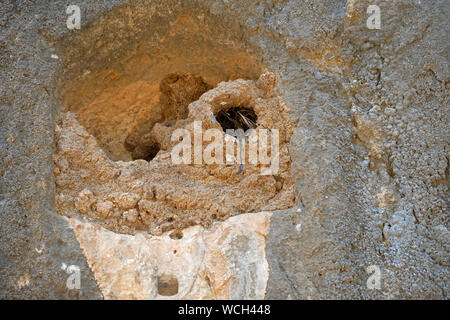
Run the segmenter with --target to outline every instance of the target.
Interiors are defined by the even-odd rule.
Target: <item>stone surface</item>
[[[268,231],[271,214],[266,212],[240,215],[216,224],[207,231],[198,225],[184,230],[182,239],[174,240],[167,234],[160,236],[151,236],[145,233],[139,233],[135,236],[118,234],[91,223],[83,223],[74,218],[69,220],[105,299],[263,299],[269,274],[265,253],[265,237]]]
[[[448,299],[449,295],[449,126],[448,78],[449,2],[445,0],[399,1],[283,0],[247,1],[238,0],[76,1],[82,9],[81,30],[69,30],[66,26],[68,0],[25,2],[5,0],[0,3],[0,178],[0,297],[4,299],[103,299],[104,290],[67,220],[55,212],[56,191],[53,158],[55,142],[55,119],[68,108],[75,114],[109,92],[112,97],[131,84],[140,81],[157,89],[164,76],[178,71],[200,75],[213,88],[223,81],[238,79],[256,80],[266,68],[279,79],[273,91],[285,101],[295,127],[289,146],[296,201],[294,208],[273,212],[265,242],[265,254],[269,272],[264,298],[279,299]],[[61,270],[62,263],[81,267],[81,290],[68,289],[66,285],[68,274]],[[380,266],[382,283],[381,290],[368,290],[366,269],[372,265]],[[367,6],[377,4],[381,11],[381,30],[367,29]],[[89,208],[92,190],[81,188],[79,208]],[[116,234],[98,227],[99,236],[140,240],[130,235]],[[107,215],[114,201],[106,200],[96,205],[99,215]],[[135,213],[128,203],[123,209],[125,218],[132,222]],[[176,287],[171,277],[159,279],[170,291]],[[261,88],[272,82],[269,78],[258,83]]]

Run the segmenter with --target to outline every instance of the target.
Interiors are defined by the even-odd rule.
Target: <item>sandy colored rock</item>
[[[85,223],[73,218],[69,219],[70,224],[75,232],[105,299],[264,299],[268,276],[268,266],[265,255],[265,237],[269,229],[271,213],[262,211],[261,213],[245,214],[230,218],[223,222],[216,222],[208,231],[199,226],[184,229],[182,239],[174,240],[167,234],[160,236],[151,236],[141,232],[134,236],[114,233],[94,223]]]

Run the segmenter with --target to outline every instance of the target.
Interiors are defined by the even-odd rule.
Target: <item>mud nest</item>
[[[256,128],[257,118],[256,114],[252,108],[242,107],[232,107],[225,110],[222,110],[216,114],[216,119],[220,124],[223,130],[231,129],[235,130],[240,129],[247,130]]]

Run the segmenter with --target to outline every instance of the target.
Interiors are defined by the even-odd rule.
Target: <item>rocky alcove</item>
[[[237,214],[289,208],[294,204],[295,198],[288,145],[293,128],[288,118],[289,111],[284,101],[275,91],[276,75],[264,70],[264,66],[232,35],[221,35],[228,38],[229,45],[224,46],[223,41],[210,31],[214,28],[206,17],[179,15],[154,48],[144,39],[139,43],[130,44],[134,49],[133,54],[117,59],[115,51],[108,52],[100,51],[109,63],[91,71],[88,62],[75,60],[66,63],[66,74],[59,86],[62,106],[56,119],[56,150],[55,154],[56,206],[58,213],[69,217],[86,218],[116,232],[133,234],[139,229],[155,235],[170,231],[176,239],[183,228],[195,225],[209,227],[215,221],[222,221]],[[220,130],[223,141],[232,140],[231,151],[223,147],[223,163],[175,164],[171,160],[171,153],[177,141],[173,141],[174,131],[182,129],[191,133],[192,150],[195,150],[194,125],[197,121],[203,131],[214,128]],[[250,161],[250,136],[241,141],[224,133],[228,129],[277,130],[277,150],[271,146],[270,136],[266,138],[266,146],[260,149],[266,156],[277,153],[276,161],[279,168],[272,174],[262,174],[264,165]],[[201,35],[197,35],[199,29],[209,30]],[[246,145],[239,151],[238,143]],[[244,159],[237,161],[245,150]],[[79,34],[81,40],[88,35]]]

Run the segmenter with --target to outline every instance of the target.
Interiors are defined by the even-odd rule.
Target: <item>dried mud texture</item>
[[[265,210],[285,209],[291,207],[295,200],[293,181],[290,171],[290,158],[287,146],[293,127],[287,117],[288,110],[281,98],[274,94],[275,76],[265,72],[258,81],[238,80],[223,82],[189,105],[187,115],[185,108],[186,101],[197,95],[200,90],[188,90],[188,97],[169,95],[172,111],[176,121],[172,122],[157,123],[150,132],[143,135],[142,140],[156,142],[161,149],[153,160],[117,161],[110,160],[94,138],[81,126],[72,112],[64,113],[56,127],[56,151],[54,156],[56,185],[56,209],[59,214],[71,217],[86,217],[113,231],[132,234],[135,230],[145,230],[156,236],[171,230],[173,238],[182,236],[181,229],[194,225],[208,227],[216,220],[223,220],[234,215]],[[179,165],[172,163],[171,150],[179,141],[170,141],[173,131],[180,128],[187,129],[194,138],[194,121],[200,121],[203,129],[217,128],[222,140],[235,138],[224,133],[217,121],[212,121],[213,115],[221,110],[240,105],[253,108],[258,118],[257,128],[278,128],[280,141],[279,171],[271,175],[260,175],[267,166],[260,164],[250,164],[247,160],[241,173],[238,169],[240,164],[227,164],[224,159],[238,158],[237,142],[232,153],[223,146],[224,164]],[[248,159],[248,140],[252,137],[246,137],[245,154]],[[187,76],[198,84],[201,80]],[[168,84],[163,79],[162,88]],[[209,144],[205,141],[203,148]],[[162,92],[174,91],[170,89]]]

